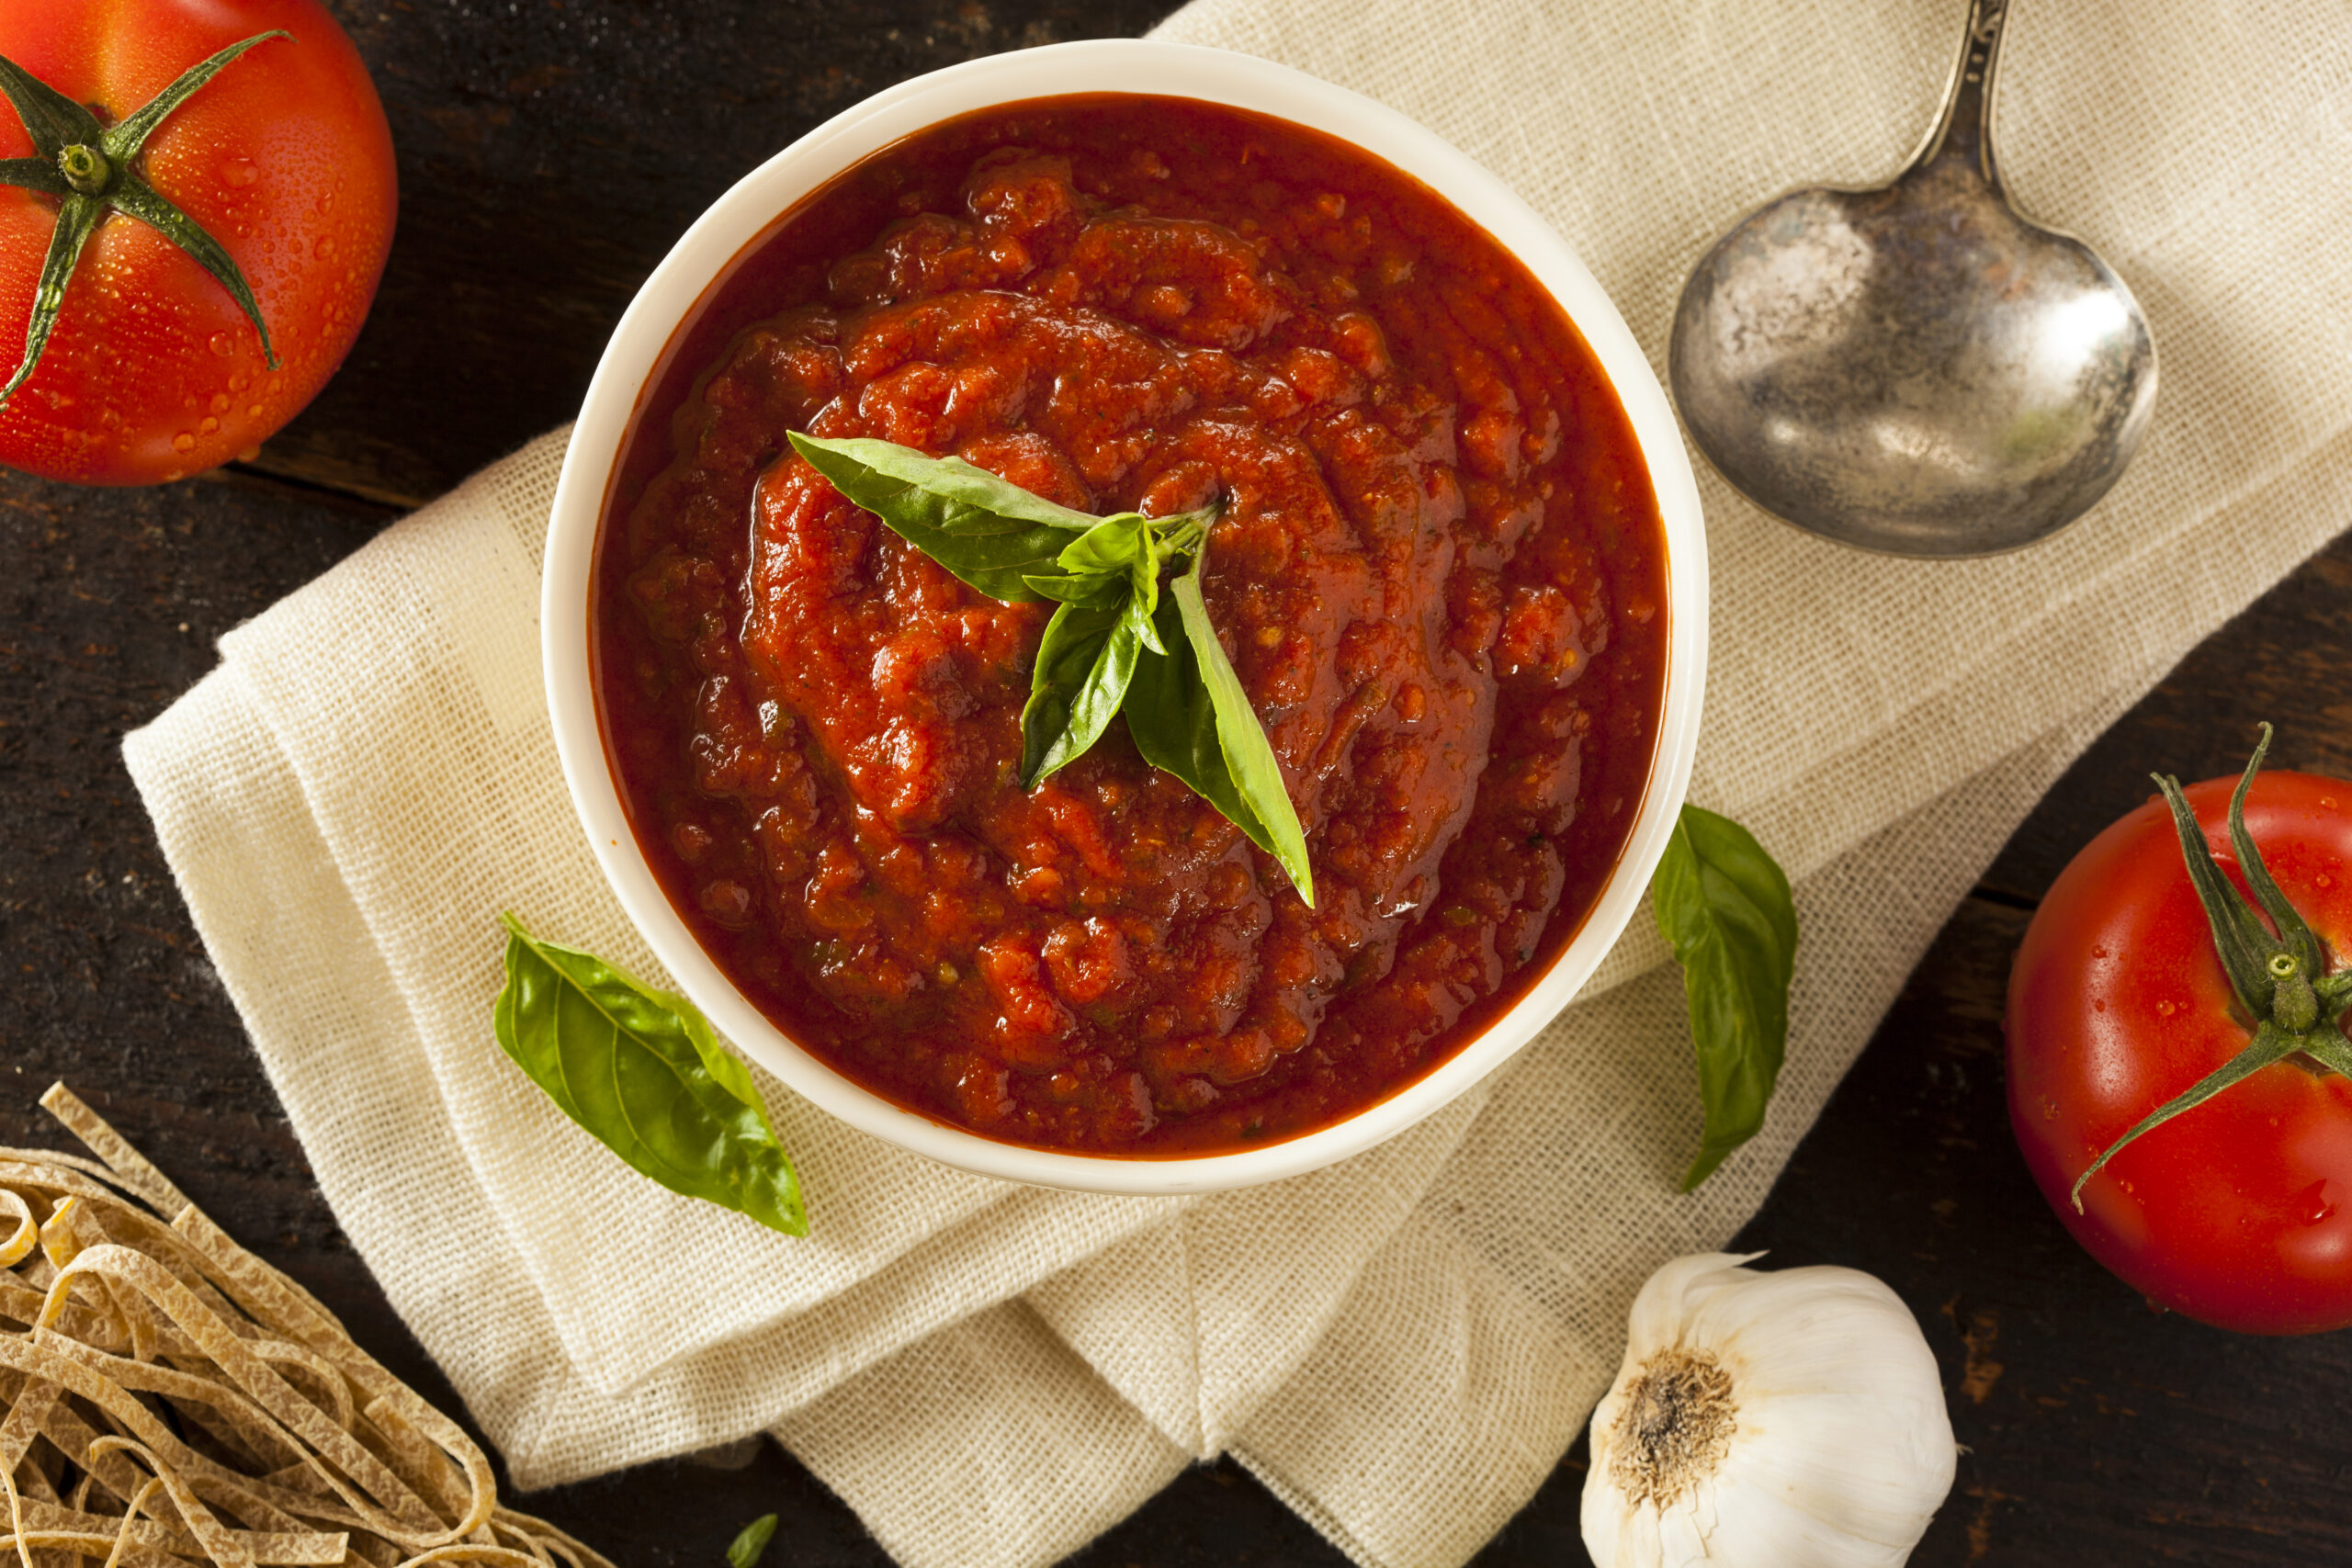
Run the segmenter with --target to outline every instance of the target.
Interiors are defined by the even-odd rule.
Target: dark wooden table
[[[184,910],[118,755],[120,734],[152,717],[213,664],[213,639],[357,547],[385,523],[573,411],[612,321],[672,240],[735,176],[817,121],[906,75],[1007,47],[1148,28],[1169,7],[1159,0],[837,0],[825,7],[719,0],[330,0],[376,73],[401,152],[401,231],[372,319],[340,378],[251,465],[153,491],[85,491],[0,472],[0,954],[11,981],[0,1050],[0,1143],[49,1140],[33,1096],[67,1076],[219,1219],[324,1298],[373,1349],[443,1404],[455,1399],[386,1303],[332,1218]],[[1963,1454],[1956,1490],[1914,1560],[1923,1565],[2352,1562],[2352,1336],[2258,1340],[2156,1314],[2075,1247],[2043,1206],[2012,1147],[2003,1106],[1998,1021],[2006,965],[2035,902],[2076,846],[2145,795],[2153,765],[2192,778],[2234,771],[2256,716],[2282,725],[2276,762],[2352,777],[2352,540],[2325,551],[2194,654],[2066,774],[1956,914],[1739,1245],[1876,1272],[1914,1307],[1941,1360]],[[773,1509],[785,1522],[767,1561],[783,1568],[886,1562],[849,1512],[771,1443],[736,1468],[675,1461],[529,1499],[624,1564],[715,1563],[742,1521]],[[1233,1465],[1197,1468],[1075,1561],[1093,1568],[1345,1561]],[[1480,1560],[1484,1565],[1577,1563],[1581,1445]]]

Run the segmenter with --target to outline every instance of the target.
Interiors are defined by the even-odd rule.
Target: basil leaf
[[[728,1549],[726,1555],[729,1568],[754,1568],[777,1529],[778,1516],[772,1513],[755,1519],[743,1528]]]
[[[1314,905],[1312,875],[1302,830],[1265,733],[1208,621],[1200,584],[1206,550],[1196,551],[1190,568],[1171,581],[1155,620],[1169,654],[1141,650],[1125,709],[1131,736],[1146,760],[1181,778],[1276,859],[1310,908]]]
[[[1184,634],[1195,655],[1197,670],[1212,701],[1221,751],[1238,793],[1268,832],[1267,848],[1281,863],[1309,908],[1314,906],[1312,876],[1303,830],[1269,739],[1208,619],[1202,586],[1205,545],[1195,552],[1190,568],[1170,583],[1170,595],[1179,607]]]
[[[506,982],[493,1009],[493,1031],[503,1050],[573,1120],[632,1168],[674,1191],[734,1209],[779,1232],[804,1236],[808,1224],[796,1174],[775,1134],[746,1068],[718,1042],[706,1019],[684,998],[649,987],[590,953],[537,939],[507,913]]]
[[[1136,513],[1123,513],[1103,519],[1061,550],[1057,562],[1070,574],[1127,574],[1137,561],[1148,562],[1153,555],[1147,542],[1151,521]]]
[[[1272,852],[1271,835],[1235,786],[1217,738],[1214,701],[1199,675],[1194,652],[1184,639],[1181,612],[1169,595],[1154,623],[1170,652],[1141,651],[1123,709],[1133,742],[1148,762],[1176,776],[1242,829],[1250,840]]]
[[[1034,592],[1043,598],[1066,604],[1098,608],[1114,608],[1125,603],[1133,592],[1133,575],[1124,570],[1115,572],[1061,576],[1027,575],[1023,581]]]
[[[1651,886],[1656,919],[1683,971],[1685,996],[1697,1057],[1705,1117],[1702,1148],[1681,1183],[1684,1192],[1694,1189],[1759,1129],[1783,1059],[1788,1028],[1788,998],[1799,931],[1787,877],[1748,831],[1724,817],[1685,804]]]
[[[1133,591],[1128,611],[1142,646],[1156,654],[1170,654],[1172,645],[1160,635],[1156,619],[1160,602],[1159,577],[1163,563],[1189,549],[1196,554],[1209,522],[1215,520],[1215,509],[1182,514],[1156,525],[1145,536],[1144,547],[1129,570]]]
[[[956,458],[937,459],[892,443],[864,439],[834,440],[788,433],[795,449],[843,494],[978,592],[1010,603],[1060,602],[1043,639],[1023,717],[1023,785],[1030,788],[1094,744],[1113,714],[1124,711],[1145,760],[1179,776],[1276,859],[1310,908],[1315,901],[1304,833],[1270,743],[1208,620],[1201,586],[1207,533],[1221,509],[1214,506],[1156,520],[1133,512],[1100,518],[1061,507]],[[1189,553],[1190,564],[1163,596],[1159,578],[1163,563]]]
[[[1156,565],[1148,574],[1137,573],[1142,582],[1131,588],[1124,602],[1122,624],[1143,649],[1162,656],[1169,653],[1170,646],[1159,631],[1155,618],[1159,598]]]
[[[933,458],[890,442],[866,439],[829,440],[795,432],[787,436],[795,448],[849,501],[872,513],[942,566],[981,592],[1005,602],[1032,603],[1042,598],[1024,581],[1029,574],[1058,577],[1057,559],[1073,537],[1094,530],[1102,520],[1053,503],[958,458]]]
[[[1082,754],[1098,740],[1126,696],[1140,649],[1125,604],[1100,608],[1064,604],[1049,622],[1036,659],[1031,696],[1023,712],[1023,747],[1022,783],[1027,790]]]

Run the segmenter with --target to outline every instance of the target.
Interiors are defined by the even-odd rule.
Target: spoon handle
[[[2005,26],[2014,7],[2014,0],[1971,0],[1966,29],[1939,115],[1907,167],[1907,174],[1947,161],[1962,163],[1973,169],[1997,195],[2003,189],[1994,152],[1992,116],[1994,85]]]

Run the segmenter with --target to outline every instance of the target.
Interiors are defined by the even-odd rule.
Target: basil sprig
[[[507,914],[506,981],[493,1009],[493,1029],[500,1046],[565,1113],[634,1168],[673,1190],[734,1209],[785,1235],[806,1235],[808,1222],[795,1172],[774,1132],[746,1068],[718,1041],[704,1016],[686,999],[646,986],[591,953],[537,939]]]
[[[1178,776],[1276,860],[1310,908],[1314,903],[1312,874],[1303,831],[1268,738],[1208,618],[1201,583],[1215,507],[1159,519],[1130,512],[1102,517],[1064,508],[958,458],[933,458],[898,444],[871,439],[826,439],[793,433],[793,447],[841,492],[977,591],[1004,602],[1057,602],[1040,646],[1023,716],[1022,784],[1030,789],[1092,747],[1116,714],[1125,713],[1131,737],[1146,761]]]
[[[1682,1180],[1682,1190],[1690,1191],[1759,1129],[1783,1059],[1788,1028],[1788,995],[1799,931],[1787,876],[1747,830],[1727,818],[1686,803],[1651,886],[1655,918],[1682,969],[1686,1000],[1698,1062],[1705,1120],[1701,1150]]]

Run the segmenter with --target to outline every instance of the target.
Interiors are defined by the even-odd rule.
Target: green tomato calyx
[[[264,41],[291,36],[274,29],[230,45],[187,71],[146,105],[111,126],[102,126],[92,111],[0,56],[0,92],[15,109],[36,150],[32,158],[0,159],[0,182],[59,198],[56,225],[38,283],[20,363],[0,393],[2,404],[31,376],[54,329],[83,249],[106,216],[120,211],[157,230],[206,269],[226,289],[254,326],[270,368],[280,366],[250,285],[225,247],[137,173],[133,164],[156,128],[232,61]]]
[[[2211,929],[2214,943],[2239,1004],[2256,1023],[2251,1040],[2235,1056],[2136,1123],[2101,1152],[2075,1181],[2070,1195],[2076,1213],[2082,1213],[2082,1189],[2119,1151],[2149,1131],[2214,1097],[2256,1071],[2299,1054],[2323,1069],[2352,1077],[2352,1046],[2338,1021],[2352,998],[2352,971],[2330,975],[2324,947],[2269,874],[2244,819],[2244,805],[2273,737],[2267,723],[2231,799],[2226,821],[2233,855],[2252,897],[2251,901],[2224,874],[2176,777],[2154,775],[2173,817],[2186,866]]]

